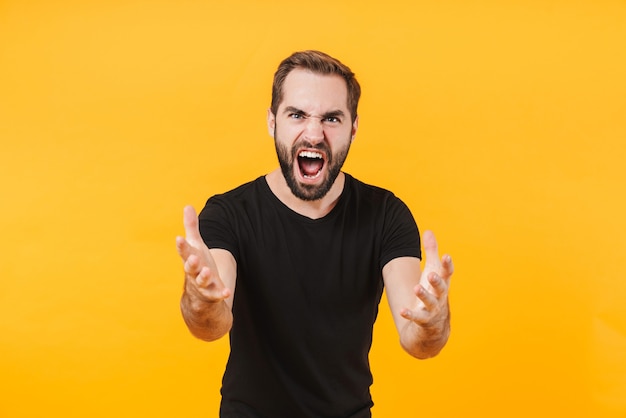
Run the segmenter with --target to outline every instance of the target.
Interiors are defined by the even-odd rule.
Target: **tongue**
[[[315,159],[299,158],[299,163],[301,171],[304,175],[311,176],[315,176],[321,169],[323,165],[323,161],[319,159]]]

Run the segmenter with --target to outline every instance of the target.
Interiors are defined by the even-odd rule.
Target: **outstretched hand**
[[[183,220],[186,238],[177,237],[176,242],[177,250],[184,264],[185,278],[185,291],[191,296],[198,300],[209,303],[218,302],[228,298],[231,294],[231,290],[225,287],[219,276],[217,267],[209,249],[205,244],[200,234],[197,214],[192,206],[185,206]]]
[[[451,277],[454,269],[450,255],[444,255],[441,259],[439,258],[437,242],[434,235],[431,231],[426,231],[423,235],[423,241],[425,256],[425,263],[419,284],[415,286],[413,290],[417,298],[415,306],[411,309],[407,308],[402,309],[401,316],[415,323],[423,328],[444,328],[449,320],[448,291]]]

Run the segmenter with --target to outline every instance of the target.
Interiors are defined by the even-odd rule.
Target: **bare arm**
[[[450,333],[450,313],[448,299],[448,289],[453,267],[450,256],[445,255],[439,260],[437,245],[434,235],[428,231],[423,236],[424,247],[426,258],[424,272],[421,271],[420,259],[412,257],[400,257],[389,262],[383,269],[383,277],[390,307],[400,338],[401,345],[408,353],[417,358],[424,359],[437,355],[446,344]]]
[[[229,251],[218,249],[208,250],[200,235],[197,216],[193,207],[187,206],[184,210],[184,222],[186,238],[176,237],[176,243],[178,252],[184,262],[185,280],[184,289],[180,304],[183,317],[191,333],[198,338],[207,341],[213,341],[228,333],[232,325],[232,305],[236,275],[236,261]]]

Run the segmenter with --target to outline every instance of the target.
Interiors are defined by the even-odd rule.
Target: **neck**
[[[318,219],[327,215],[335,206],[343,191],[345,180],[345,176],[343,172],[340,173],[329,191],[323,198],[313,201],[305,201],[295,196],[291,191],[280,169],[277,169],[266,175],[266,180],[273,194],[285,205],[298,214],[314,219]]]

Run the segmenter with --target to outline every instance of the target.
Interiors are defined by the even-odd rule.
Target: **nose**
[[[307,121],[303,135],[305,139],[314,144],[318,143],[324,140],[324,130],[322,122],[320,118],[314,117],[310,117]]]

